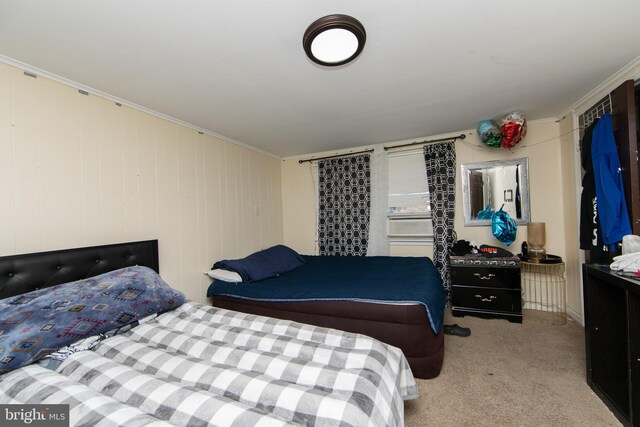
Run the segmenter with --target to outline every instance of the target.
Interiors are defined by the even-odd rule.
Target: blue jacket
[[[600,119],[593,131],[591,150],[596,190],[598,215],[600,219],[604,244],[612,245],[621,241],[624,235],[632,234],[625,198],[619,159],[613,132],[611,115],[605,114]]]

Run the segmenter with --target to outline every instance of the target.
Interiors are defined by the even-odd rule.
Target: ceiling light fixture
[[[350,16],[337,14],[322,17],[311,24],[304,33],[303,40],[303,46],[307,55],[313,62],[325,66],[339,66],[350,62],[356,58],[362,51],[366,40],[366,33],[362,24],[357,20]]]

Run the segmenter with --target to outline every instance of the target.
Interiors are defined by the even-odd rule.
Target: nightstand
[[[486,318],[501,318],[518,323],[522,323],[522,302],[520,268],[520,259],[516,257],[489,257],[470,255],[472,256],[450,256],[451,268],[452,288],[451,292],[452,314],[457,317],[466,315],[470,315]]]

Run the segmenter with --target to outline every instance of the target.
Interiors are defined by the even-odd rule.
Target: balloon
[[[526,136],[527,128],[527,124],[526,119],[522,113],[518,112],[512,112],[503,118],[500,128],[501,140],[501,146],[510,150],[514,147]]]
[[[487,206],[486,208],[482,210],[477,213],[477,219],[492,219],[492,218],[495,213],[491,206]]]
[[[497,124],[492,120],[484,120],[479,122],[477,129],[477,132],[482,142],[491,147],[499,147],[501,143],[501,139],[500,130]]]
[[[508,246],[515,240],[517,232],[517,226],[515,220],[501,208],[492,217],[492,234],[501,242],[505,245]]]

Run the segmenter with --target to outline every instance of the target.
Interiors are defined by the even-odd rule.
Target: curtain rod
[[[458,139],[462,140],[466,138],[466,134],[459,134],[461,135],[447,138],[443,138],[434,140],[430,140],[415,142],[404,144],[389,146],[385,146],[383,150],[387,151],[390,149],[410,146],[424,144],[446,141],[454,141]]]
[[[444,138],[433,140],[422,141],[410,143],[384,147],[385,152],[390,149],[409,146],[439,142],[446,141],[454,141],[458,139],[466,139],[466,134],[460,134],[460,135],[447,138]],[[311,158],[299,160],[299,163],[310,162],[314,161],[330,159],[335,158],[346,157],[360,154],[373,152],[374,148],[360,151],[323,157]]]
[[[300,164],[306,162],[310,162],[314,161],[330,159],[343,157],[347,157],[365,153],[369,153],[374,151],[374,149],[366,149],[368,150],[364,150],[355,152],[350,152],[348,153],[329,156],[313,158],[304,159],[299,161]]]

